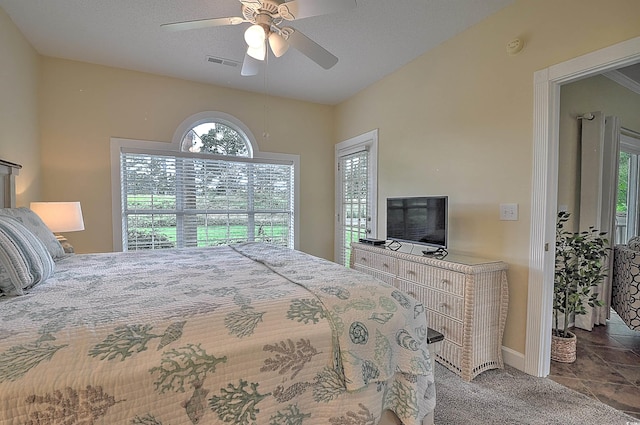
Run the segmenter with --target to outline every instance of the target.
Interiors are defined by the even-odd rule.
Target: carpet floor
[[[612,425],[640,425],[640,420],[554,382],[550,379],[533,377],[509,366],[484,372],[470,382],[466,382],[442,366],[436,363],[436,405],[434,418],[437,425],[490,424],[515,424],[538,425],[558,424],[567,425],[603,424]]]

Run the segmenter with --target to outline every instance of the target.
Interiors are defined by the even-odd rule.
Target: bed
[[[628,245],[618,245],[614,246],[614,252],[611,306],[631,330],[640,331],[640,238],[631,238]]]
[[[5,251],[7,235],[18,232],[37,266],[31,273],[37,284],[22,283],[20,296],[6,289],[12,282],[0,280],[0,312],[0,424],[142,424],[146,425],[231,424],[300,425],[309,424],[356,425],[431,423],[435,400],[435,389],[426,340],[427,326],[423,306],[412,297],[366,275],[304,253],[266,244],[250,243],[219,247],[95,254],[55,255],[34,231],[13,222],[30,211],[12,207],[0,215],[0,241]]]

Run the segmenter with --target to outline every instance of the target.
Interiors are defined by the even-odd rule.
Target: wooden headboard
[[[19,174],[19,170],[23,167],[21,165],[0,159],[0,207],[5,208],[16,208],[16,198],[15,177]]]

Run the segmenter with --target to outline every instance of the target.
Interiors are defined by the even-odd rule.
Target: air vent
[[[214,63],[228,66],[232,67],[236,67],[241,64],[240,63],[240,62],[228,59],[218,57],[210,56],[206,56],[207,61],[211,63]]]

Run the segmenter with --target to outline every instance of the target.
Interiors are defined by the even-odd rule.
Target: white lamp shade
[[[280,35],[274,32],[270,33],[268,38],[270,46],[272,51],[276,57],[281,57],[289,49],[289,45],[285,39]]]
[[[38,215],[52,232],[71,232],[84,230],[84,225],[80,202],[32,202],[29,208]]]
[[[265,43],[266,36],[265,29],[261,25],[255,24],[247,29],[244,34],[245,41],[249,47],[258,48]]]
[[[249,46],[247,49],[247,54],[252,57],[258,60],[262,61],[265,59],[266,51],[266,45],[264,42],[260,47],[256,47],[256,48]]]

